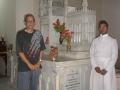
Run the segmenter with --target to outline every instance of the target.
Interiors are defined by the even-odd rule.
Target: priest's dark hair
[[[27,14],[25,15],[24,16],[24,21],[25,23],[28,16],[32,16],[35,22],[35,17],[31,14]]]
[[[99,22],[99,26],[100,28],[100,24],[105,24],[106,26],[107,27],[108,27],[108,23],[104,20],[102,20]]]

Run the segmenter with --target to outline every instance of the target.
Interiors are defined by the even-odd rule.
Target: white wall
[[[5,29],[5,23],[4,25],[5,21],[5,17],[2,17],[6,14],[3,12],[4,6],[4,0],[0,0],[0,36],[5,36],[5,31],[4,33]]]
[[[24,22],[24,15],[29,13],[33,14],[33,0],[16,0],[16,32],[19,30],[23,29],[25,26],[23,20]]]
[[[0,0],[0,37],[1,35],[5,36],[6,45],[7,44],[14,44],[15,46],[15,17],[16,13],[15,12],[16,0]]]
[[[102,19],[107,21],[109,25],[109,35],[110,35],[115,38],[117,39],[119,47],[120,49],[120,0],[103,0],[102,3]]]
[[[5,40],[8,46],[8,44],[13,44],[13,51],[15,51],[15,43],[16,33],[19,29],[20,30],[25,27],[23,22],[24,18],[24,15],[28,13],[30,13],[34,15],[36,19],[36,24],[35,28],[39,30],[40,30],[40,21],[38,16],[39,10],[38,12],[39,7],[38,9],[39,5],[38,7],[39,0],[0,0],[0,36],[5,36]]]

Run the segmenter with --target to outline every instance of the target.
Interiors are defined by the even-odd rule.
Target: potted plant
[[[52,61],[56,60],[56,58],[58,54],[58,49],[59,51],[58,47],[51,46],[50,59],[50,60],[54,60]]]
[[[3,36],[2,36],[0,38],[3,42],[5,37]]]
[[[9,44],[8,49],[9,52],[12,52],[13,46],[13,44]]]
[[[71,41],[72,35],[73,37],[74,32],[70,32],[69,30],[63,30],[61,36],[61,38],[67,42],[67,50],[70,51],[71,47],[70,43]]]

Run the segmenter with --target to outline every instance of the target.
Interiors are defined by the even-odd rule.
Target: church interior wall
[[[115,38],[116,38],[120,49],[120,0],[114,0],[116,1],[110,0],[103,0],[102,3],[102,19],[106,20],[108,22],[109,26],[109,32],[108,30],[109,35],[110,35]]]
[[[16,32],[21,29],[25,27],[23,22],[24,16],[25,14],[30,13],[34,15],[36,19],[37,23],[36,21],[36,25],[35,28],[37,29],[41,28],[39,27],[40,25],[39,21],[40,22],[38,15],[38,9],[40,9],[35,6],[38,6],[38,2],[36,2],[40,0],[35,0],[33,3],[33,0],[0,0],[0,36],[4,36],[5,37],[6,45],[11,44],[13,44],[13,51],[15,51],[15,44]],[[34,8],[34,13],[33,11]]]
[[[4,23],[4,19],[3,15],[4,17],[4,12],[3,7],[4,9],[3,0],[0,0],[0,35],[3,36],[5,34],[4,29],[5,25],[4,27],[5,24]],[[1,23],[1,21],[2,21],[2,22]]]
[[[12,44],[10,43],[14,44],[15,43],[15,39],[14,39],[16,35],[15,36],[16,32],[16,21],[15,23],[16,17],[15,19],[16,15],[15,9],[16,7],[16,0],[0,0],[0,36],[4,36],[5,38],[6,44]]]
[[[39,0],[16,0],[0,0],[0,22],[0,36],[4,36],[6,37],[5,39],[7,43],[11,43],[15,44],[15,40],[16,32],[20,29],[24,28],[23,20],[24,14],[28,13],[32,13],[35,16],[36,20],[36,24],[35,28],[38,29],[40,28],[40,18],[38,16],[39,10],[38,6]],[[110,26],[109,29],[109,34],[116,38],[118,42],[119,48],[120,46],[119,35],[118,31],[120,27],[119,22],[120,22],[119,15],[120,13],[115,11],[119,11],[120,7],[118,4],[120,3],[120,1],[119,0],[115,1],[103,0],[88,0],[88,8],[92,8],[96,10],[96,20],[97,26],[99,21],[99,20],[104,19],[108,22]],[[69,1],[69,5],[72,5],[74,0],[70,0]],[[78,4],[75,4],[77,8],[80,8],[82,6],[77,3]],[[98,35],[99,34],[98,29],[97,27],[96,29],[96,35]],[[75,0],[77,2],[83,1],[81,0]],[[15,50],[15,45],[13,49]],[[3,4],[1,3],[2,1],[3,3]],[[19,3],[20,2],[22,3]]]

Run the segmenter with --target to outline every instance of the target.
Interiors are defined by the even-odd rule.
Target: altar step
[[[89,59],[90,57],[90,55],[88,51],[80,52],[66,51],[59,51],[58,54],[58,56],[63,57],[74,59]],[[50,54],[48,50],[48,52],[45,50],[44,54],[49,55]]]
[[[67,51],[66,46],[65,44],[59,45],[61,44],[57,45],[58,49],[59,47],[58,56],[63,57],[74,59],[89,59],[90,58],[90,54],[89,51],[90,45],[79,45],[81,44],[77,45],[73,45],[72,43],[71,48],[71,50],[69,51]],[[47,48],[44,53],[48,55],[50,54],[50,46],[46,45]]]
[[[86,59],[90,58],[90,55],[88,51],[77,52],[69,51],[71,52],[67,51],[59,51],[58,56],[70,58],[75,59]]]
[[[81,51],[89,51],[90,47],[90,45],[82,45],[78,43],[74,44],[71,44],[71,51],[78,51],[76,52]],[[60,51],[63,50],[67,50],[67,45],[65,44],[59,44],[57,45],[53,45],[57,47],[58,47]],[[48,44],[46,44],[46,48],[49,49],[50,49],[50,45]]]
[[[71,45],[71,50],[69,51],[74,52],[80,52],[89,51],[90,47],[89,45],[78,45],[74,46],[76,45]],[[58,45],[59,50],[67,50],[67,45]]]

